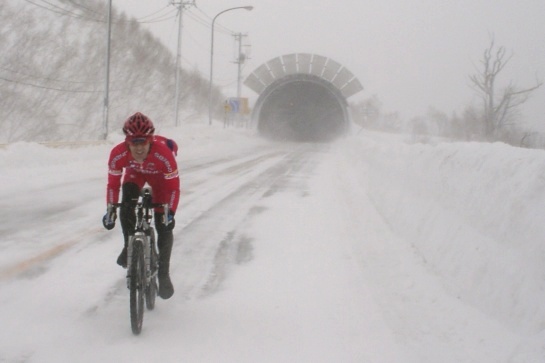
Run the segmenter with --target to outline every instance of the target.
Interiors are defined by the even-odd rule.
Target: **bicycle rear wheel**
[[[145,279],[145,267],[143,245],[142,241],[134,239],[131,262],[130,279],[130,316],[132,332],[136,335],[140,334],[142,328],[144,311]]]

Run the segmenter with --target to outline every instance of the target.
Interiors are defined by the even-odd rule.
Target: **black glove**
[[[155,223],[156,230],[160,233],[172,231],[173,230],[175,225],[174,212],[170,210],[168,212],[168,216],[161,212],[156,214]]]
[[[115,226],[115,222],[117,217],[115,210],[115,209],[108,208],[108,209],[107,213],[103,216],[102,222],[104,227],[108,230],[112,230]]]

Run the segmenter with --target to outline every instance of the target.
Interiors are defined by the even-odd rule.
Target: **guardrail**
[[[41,142],[36,143],[47,147],[56,148],[72,148],[90,146],[94,146],[110,144],[113,142],[106,140],[90,140],[86,141],[63,141]],[[10,145],[10,143],[6,143],[2,144],[0,142],[0,149],[3,149]]]

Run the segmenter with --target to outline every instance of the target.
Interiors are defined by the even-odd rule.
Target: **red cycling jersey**
[[[130,182],[136,183],[141,190],[146,181],[152,189],[154,203],[168,203],[169,208],[172,212],[176,212],[180,196],[180,184],[178,172],[177,163],[174,157],[174,151],[166,143],[166,138],[159,136],[155,136],[146,159],[141,163],[137,162],[132,156],[125,141],[115,146],[111,151],[108,163],[108,175],[107,194],[106,199],[107,203],[117,203],[119,198],[122,175],[123,177],[123,183]]]

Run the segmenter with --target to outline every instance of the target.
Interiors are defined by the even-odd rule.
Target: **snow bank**
[[[409,144],[378,134],[368,134],[361,137],[346,140],[345,146],[353,164],[361,166],[361,171],[369,181],[370,198],[393,229],[415,248],[430,270],[440,278],[449,292],[515,331],[535,333],[545,328],[545,245],[543,241],[545,230],[542,211],[545,206],[545,151],[521,149],[502,144],[462,143],[441,143],[437,145]]]

